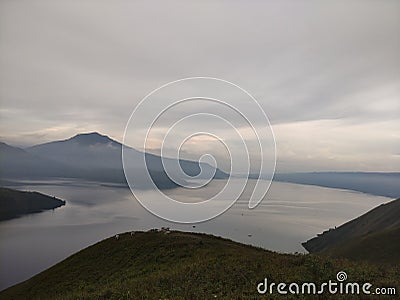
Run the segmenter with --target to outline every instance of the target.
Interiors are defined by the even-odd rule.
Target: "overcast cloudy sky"
[[[167,82],[190,76],[208,76],[222,78],[240,85],[256,97],[270,118],[276,137],[279,171],[341,170],[400,171],[400,1],[38,1],[2,0],[0,5],[0,140],[10,144],[23,146],[69,137],[79,132],[98,131],[121,141],[125,125],[135,105],[149,92]]]

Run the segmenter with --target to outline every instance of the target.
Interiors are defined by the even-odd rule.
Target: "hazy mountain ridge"
[[[125,177],[122,164],[122,144],[96,132],[90,133],[78,134],[68,139],[41,144],[23,149],[10,146],[2,143],[0,149],[1,153],[0,160],[0,170],[2,170],[0,177],[4,179],[15,178],[25,178],[29,179],[53,177],[81,178],[86,179],[118,183],[126,183]],[[170,188],[177,186],[165,173],[160,156],[145,153],[145,158],[149,172],[155,183],[160,188]],[[185,160],[180,160],[179,162],[182,168],[188,175],[192,176],[197,175],[200,171],[200,165],[196,162]],[[127,146],[127,154],[134,158],[133,163],[143,157],[143,153]],[[228,175],[216,168],[215,178],[226,178]],[[145,183],[137,182],[137,188],[146,188]],[[207,164],[202,164],[202,167],[215,169]],[[135,162],[131,167],[135,170]],[[142,172],[145,170],[136,170]]]
[[[38,156],[28,152],[20,148],[14,147],[0,142],[0,178],[4,179],[19,178],[34,178],[57,177],[73,177],[73,174],[77,171],[62,163]]]
[[[303,184],[314,185],[332,188],[347,189],[379,196],[389,197],[394,199],[400,197],[400,172],[304,172],[300,173],[276,173],[273,180],[284,182]]]
[[[44,157],[73,166],[87,169],[94,168],[117,168],[122,169],[121,150],[122,145],[106,136],[95,133],[89,133],[87,134],[79,134],[65,140],[61,140],[37,145],[24,149],[28,152],[36,155],[40,157]]]

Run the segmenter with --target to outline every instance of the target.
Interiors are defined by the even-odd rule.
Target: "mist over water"
[[[66,206],[50,211],[25,216],[0,223],[0,290],[32,276],[85,247],[117,233],[135,230],[146,230],[164,226],[179,230],[210,233],[218,236],[280,252],[305,252],[300,243],[329,228],[340,225],[391,199],[350,191],[287,183],[273,182],[267,197],[253,210],[248,209],[250,190],[246,190],[235,204],[227,211],[218,217],[203,223],[182,225],[165,221],[153,215],[143,208],[133,197],[129,189],[116,186],[108,186],[92,182],[59,180],[50,182],[27,182],[17,188],[23,190],[34,190],[66,200]],[[195,193],[191,190],[180,188],[169,190],[165,193],[176,199],[187,202],[199,202],[217,193],[226,182],[223,180],[213,180],[210,184]],[[145,195],[150,198],[156,196],[152,190]]]

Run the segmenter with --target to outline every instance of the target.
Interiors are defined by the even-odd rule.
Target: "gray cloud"
[[[330,146],[333,152],[354,151],[347,155],[342,168],[371,170],[381,168],[376,163],[376,156],[382,158],[381,164],[383,170],[400,169],[398,153],[400,138],[398,134],[400,107],[400,3],[396,1],[272,1],[265,2],[231,1],[112,1],[84,1],[80,3],[60,1],[1,1],[0,9],[0,138],[13,144],[31,144],[69,136],[81,131],[97,130],[121,140],[125,124],[134,106],[150,91],[169,81],[192,76],[210,76],[223,78],[238,84],[253,94],[259,101],[277,129],[278,153],[282,162],[287,162],[285,169],[301,170],[311,164],[299,154],[313,150],[318,154],[311,165],[313,169],[330,169],[338,165],[318,142],[303,143],[311,132],[316,132],[322,122],[340,130],[340,135],[334,135],[336,146]],[[364,136],[362,144],[366,149],[375,148],[372,152],[365,151],[360,162],[357,150],[345,144],[349,137]],[[384,121],[384,140],[375,146],[376,125]],[[292,156],[286,148],[278,148],[288,144],[297,155]],[[298,136],[295,140],[291,133],[296,127]],[[303,126],[304,122],[315,127]]]

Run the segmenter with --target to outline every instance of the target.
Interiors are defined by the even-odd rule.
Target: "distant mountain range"
[[[400,197],[400,172],[320,172],[311,172],[307,173],[279,173],[274,175],[274,180],[278,181],[302,184],[314,185],[333,188],[345,189],[362,192],[374,195],[389,197],[394,199]]]
[[[334,229],[328,230],[302,244],[305,249],[312,253],[320,253],[335,257],[343,257],[355,260],[366,260],[381,263],[387,263],[391,264],[396,263],[400,266],[400,199],[381,205],[361,216]]]
[[[79,134],[68,139],[41,144],[24,149],[10,146],[4,143],[0,143],[0,176],[1,180],[22,179],[59,178],[79,178],[91,180],[126,184],[122,163],[122,144],[106,136],[95,132]],[[149,173],[156,185],[160,188],[172,188],[177,186],[165,173],[160,156],[146,153],[145,157]],[[200,173],[200,166],[198,162],[186,160],[179,160],[179,164],[184,172],[190,176],[194,176]],[[228,174],[205,163],[201,163],[201,167],[215,172],[214,178],[220,179],[227,178]],[[128,152],[133,161],[143,158],[143,152],[127,147]],[[144,183],[138,182],[134,184],[139,188],[147,188]],[[143,170],[136,170],[142,173]]]

